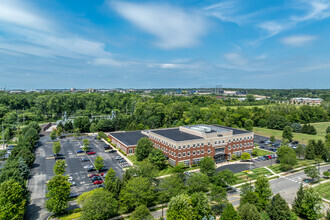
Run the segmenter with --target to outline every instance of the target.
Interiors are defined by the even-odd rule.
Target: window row
[[[250,144],[250,142],[248,143],[244,143],[244,146],[243,144],[239,144],[235,145],[235,143],[232,147],[234,149],[242,148],[243,146],[246,147],[252,147],[253,145],[252,141]],[[228,148],[230,151],[231,147],[231,145],[229,145]]]
[[[243,137],[237,138],[233,138],[232,142],[240,141],[245,140],[252,140],[253,138],[253,136],[249,136],[242,138]],[[230,144],[231,140],[231,139],[229,139],[228,141]]]

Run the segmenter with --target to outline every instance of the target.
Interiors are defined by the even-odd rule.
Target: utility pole
[[[5,146],[4,141],[4,126],[2,121],[2,135],[3,147]]]

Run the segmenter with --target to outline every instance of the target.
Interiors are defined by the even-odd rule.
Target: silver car
[[[84,166],[85,169],[94,168],[94,166],[92,165],[88,165]]]

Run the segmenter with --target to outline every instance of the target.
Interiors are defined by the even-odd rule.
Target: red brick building
[[[163,152],[168,158],[170,164],[175,165],[179,163],[183,163],[187,165],[197,164],[204,156],[211,156],[217,162],[225,161],[231,158],[231,155],[235,154],[238,156],[245,152],[251,153],[253,149],[254,133],[249,131],[214,125],[194,125],[190,126],[181,126],[177,128],[156,129],[130,132],[117,132],[109,133],[109,138],[128,154],[133,154],[138,140],[143,137],[147,137],[154,143],[154,147],[163,151]]]

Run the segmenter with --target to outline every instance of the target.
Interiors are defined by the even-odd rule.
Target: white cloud
[[[303,35],[294,35],[296,36],[292,36],[284,38],[280,41],[283,43],[290,46],[296,46],[294,47],[304,46],[309,43],[316,39],[316,37],[315,36]]]
[[[283,23],[282,23],[275,21],[268,21],[260,24],[257,26],[263,29],[268,33],[268,37],[272,37],[272,36],[276,35],[282,31],[286,29],[291,25]]]
[[[247,64],[247,60],[243,58],[241,54],[237,53],[228,53],[223,56],[230,62],[230,63],[238,65],[243,65]]]
[[[199,41],[200,37],[205,34],[207,27],[207,22],[203,17],[193,12],[186,12],[179,8],[166,5],[146,4],[139,4],[120,1],[111,1],[110,4],[119,14],[141,29],[157,37],[158,38],[156,45],[165,49],[183,48],[196,45]]]
[[[104,66],[119,67],[129,65],[133,63],[131,62],[125,62],[113,59],[107,58],[97,58],[99,59],[95,59],[92,61],[87,62],[88,64],[92,64],[98,66]]]
[[[298,5],[297,6],[298,9],[302,8],[301,9],[306,11],[305,15],[301,16],[294,16],[293,15],[292,20],[299,22],[311,20],[321,20],[330,17],[330,1],[328,0],[300,0]]]

